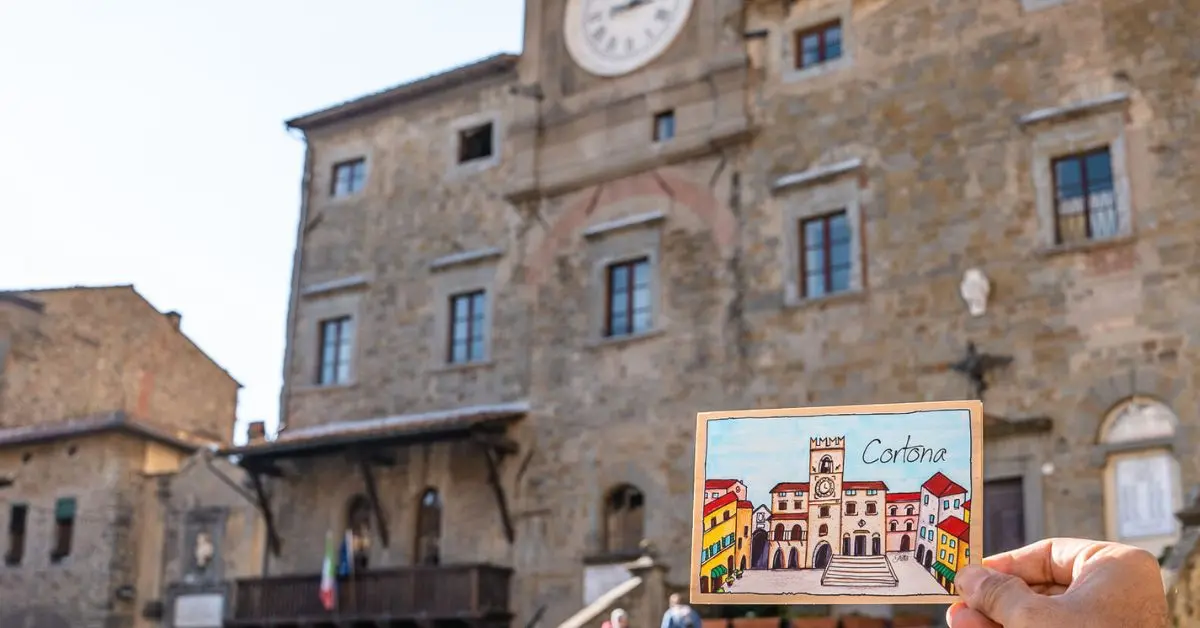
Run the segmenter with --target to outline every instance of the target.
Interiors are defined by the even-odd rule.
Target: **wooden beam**
[[[273,515],[261,478],[261,474],[256,472],[251,472],[250,476],[256,495],[259,509],[264,519],[264,522],[267,528],[268,544],[270,551],[278,558],[281,554],[281,540],[277,532]]]
[[[389,545],[390,537],[386,518],[380,505],[375,478],[370,463],[366,457],[360,457],[358,462],[372,510],[374,514],[381,542],[386,549]]]
[[[499,477],[497,451],[483,442],[478,444],[484,452],[488,468],[488,481],[492,488],[499,509],[507,540],[511,545],[515,540],[515,533],[504,490]]]

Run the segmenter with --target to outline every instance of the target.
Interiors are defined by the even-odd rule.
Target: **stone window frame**
[[[505,252],[497,246],[451,254],[437,258],[428,264],[432,275],[435,308],[432,334],[429,340],[429,351],[431,367],[435,370],[453,370],[485,366],[493,363],[493,352],[497,293],[496,282],[499,261]],[[451,361],[448,349],[451,329],[451,301],[454,296],[477,291],[484,291],[484,305],[483,354],[479,359],[456,363]]]
[[[664,313],[664,296],[661,266],[662,225],[666,217],[663,211],[651,211],[595,225],[585,230],[583,236],[587,241],[586,251],[589,268],[588,313],[588,343],[593,346],[623,343],[657,335],[665,331],[667,324]],[[651,280],[650,291],[650,327],[645,331],[618,336],[606,336],[608,293],[608,268],[614,264],[643,259],[647,260]]]
[[[1147,395],[1135,394],[1120,401],[1107,411],[1100,425],[1095,456],[1103,459],[1104,528],[1106,537],[1111,540],[1140,547],[1154,553],[1155,548],[1160,550],[1177,541],[1182,531],[1181,523],[1173,514],[1184,508],[1183,480],[1178,443],[1182,435],[1179,415],[1164,401]],[[1161,456],[1168,460],[1172,482],[1171,493],[1172,503],[1170,508],[1173,531],[1169,534],[1150,536],[1122,538],[1119,533],[1119,515],[1116,502],[1117,488],[1116,468],[1119,461]],[[1143,437],[1113,441],[1110,432],[1123,410],[1135,404],[1145,404],[1158,407],[1167,412],[1172,432],[1170,436]]]
[[[1128,96],[1122,92],[1056,107],[1037,110],[1021,117],[1019,123],[1033,134],[1030,145],[1032,154],[1030,164],[1038,222],[1038,241],[1041,249],[1048,252],[1080,249],[1131,238],[1135,235],[1131,175],[1128,165],[1126,110]],[[1105,148],[1109,150],[1119,224],[1117,235],[1078,242],[1057,243],[1056,190],[1053,169],[1053,162],[1059,158]]]
[[[311,175],[313,179],[310,198],[320,199],[320,206],[335,206],[351,204],[360,200],[367,194],[370,188],[374,169],[374,156],[368,146],[361,142],[355,142],[349,144],[318,151],[319,158],[314,159],[313,170]],[[362,158],[364,164],[363,187],[355,193],[338,196],[333,194],[335,166]]]
[[[862,159],[850,159],[844,161],[783,176],[774,181],[773,189],[783,207],[781,211],[783,242],[781,262],[784,266],[784,306],[791,307],[823,302],[864,293],[866,289],[866,272],[864,221],[862,211],[862,192],[858,177],[863,167]],[[851,267],[849,287],[843,291],[806,298],[802,291],[800,227],[802,221],[845,210],[851,233],[850,251]]]
[[[799,82],[816,77],[839,72],[853,65],[855,40],[852,27],[853,5],[852,0],[841,0],[834,4],[799,15],[784,22],[782,26],[776,56],[781,66],[781,80],[784,84]],[[840,23],[842,36],[842,55],[837,59],[805,68],[796,67],[798,34],[836,21]]]
[[[297,352],[296,359],[300,359],[299,369],[291,369],[290,377],[299,372],[300,383],[294,386],[297,392],[338,390],[354,387],[358,384],[364,344],[363,340],[366,336],[363,312],[364,291],[360,290],[319,291],[315,296],[302,295],[301,314],[307,325],[297,327],[296,345],[310,350]],[[344,382],[329,384],[318,384],[321,350],[321,326],[325,320],[349,316],[353,322],[353,335],[348,379]],[[365,287],[364,283],[355,286]]]
[[[460,117],[449,123],[447,143],[447,175],[452,178],[474,175],[493,168],[500,163],[503,149],[502,140],[504,136],[503,117],[499,111],[489,110]],[[462,132],[482,126],[491,123],[492,133],[492,154],[488,157],[459,163],[459,146]]]

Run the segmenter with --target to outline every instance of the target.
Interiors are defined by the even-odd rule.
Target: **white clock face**
[[[583,69],[600,76],[615,76],[631,72],[645,65],[664,52],[679,34],[686,23],[694,0],[567,0],[564,27],[564,36],[569,53]]]

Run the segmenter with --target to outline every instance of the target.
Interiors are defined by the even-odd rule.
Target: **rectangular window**
[[[779,510],[783,511],[788,509],[788,506],[786,501],[782,501],[780,502],[779,503]]]
[[[486,320],[486,293],[482,290],[451,296],[450,301],[451,320],[448,344],[448,361],[455,364],[477,362],[484,359],[484,343]]]
[[[867,495],[869,496],[873,496],[877,495],[878,490],[872,489],[868,489],[867,491]]]
[[[650,330],[651,322],[651,306],[650,263],[648,257],[610,265],[607,270],[607,298],[605,336],[616,337],[644,333]]]
[[[943,533],[941,536],[941,542],[942,544],[946,544],[947,542],[947,535]]]
[[[9,541],[8,549],[5,558],[6,565],[13,566],[18,565],[22,562],[25,548],[26,530],[28,515],[28,506],[23,504],[13,504],[10,508]]]
[[[335,197],[347,196],[361,191],[365,183],[365,158],[358,158],[353,160],[338,163],[333,166],[333,178],[331,188],[331,195]]]
[[[852,489],[850,489],[845,491],[845,495],[850,496],[855,496],[856,494],[856,490]]]
[[[944,509],[948,509],[950,508],[950,504],[949,500],[943,500],[943,507]]]
[[[803,496],[803,492],[801,491],[795,491],[794,494],[795,497],[801,497]]]
[[[956,548],[956,539],[949,539],[949,547],[952,549]]]
[[[955,563],[955,555],[953,554],[949,554],[948,557],[948,564],[950,565],[954,565]]]
[[[350,316],[321,321],[320,326],[320,362],[317,376],[319,385],[334,385],[348,383],[350,378],[350,368],[353,345],[353,322]]]
[[[826,518],[830,516],[830,511],[828,506],[821,506],[819,510],[819,516],[822,517],[826,517]]]
[[[961,500],[959,499],[955,499],[954,502],[954,508],[956,508],[956,509],[961,507]]]
[[[796,52],[795,65],[796,69],[805,69],[840,58],[842,54],[842,27],[840,19],[817,26],[796,33],[795,42]]]
[[[793,508],[796,510],[800,510],[802,509],[802,505],[801,501],[796,500],[798,501],[793,501]]]
[[[850,515],[856,515],[856,502],[847,502],[845,505],[845,514]]]
[[[1099,149],[1058,158],[1052,161],[1055,198],[1056,243],[1062,244],[1115,237],[1119,232],[1119,213],[1116,200],[1110,148],[1106,146]]]
[[[490,122],[485,124],[460,131],[459,136],[458,159],[459,164],[492,157],[494,148],[494,126]]]
[[[846,210],[802,221],[800,226],[801,256],[800,275],[803,279],[803,295],[807,298],[815,298],[846,291],[850,286],[852,262],[850,253],[851,235]]]
[[[866,502],[866,515],[877,515],[877,506],[875,502]]]
[[[924,505],[928,505],[929,503],[929,495],[925,495],[923,499],[923,503]]]
[[[662,142],[670,139],[675,136],[675,114],[674,110],[668,110],[654,115],[653,142]]]
[[[932,525],[936,522],[934,520],[935,516],[931,514],[930,516],[929,514],[929,524]]]
[[[946,551],[947,550],[943,549],[939,551],[939,559],[944,560],[945,560],[946,556]]]
[[[70,555],[72,548],[72,542],[73,532],[76,515],[76,502],[74,498],[61,498],[56,501],[55,510],[55,530],[54,543],[50,558],[52,563],[57,563]]]

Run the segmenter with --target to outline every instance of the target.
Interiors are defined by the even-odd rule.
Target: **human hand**
[[[1079,539],[1060,538],[1040,541],[1019,549],[985,558],[982,566],[970,565],[958,572],[955,582],[964,601],[955,603],[946,613],[950,628],[1024,628],[1061,626],[1165,628],[1168,624],[1168,610],[1159,567],[1153,556],[1144,550],[1120,544]]]

